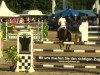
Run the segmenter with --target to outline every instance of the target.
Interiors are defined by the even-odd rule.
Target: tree
[[[52,9],[52,1],[50,0],[5,0],[7,7],[11,10],[17,13],[20,13],[25,10],[31,10],[36,9],[40,10],[44,13],[46,14],[51,13]],[[94,4],[95,0],[66,0],[68,1],[67,5],[68,3],[67,7],[68,5],[68,9],[91,9],[93,4]],[[63,0],[56,0],[56,12],[58,10],[62,10],[63,8],[62,9],[63,5],[62,2],[63,4]],[[1,0],[0,1],[1,3]]]
[[[5,2],[8,8],[13,11],[17,13],[21,10],[18,9],[20,9],[19,2],[18,4],[18,0],[13,0],[15,1],[11,0],[5,0]]]
[[[69,9],[78,9],[76,10],[85,9],[91,9],[93,4],[94,4],[95,0],[68,0],[68,5]]]

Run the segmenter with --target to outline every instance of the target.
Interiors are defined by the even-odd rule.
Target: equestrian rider
[[[58,33],[61,27],[62,28],[66,28],[64,29],[68,28],[66,26],[66,20],[63,15],[59,18],[58,22],[58,26],[59,24],[60,26],[57,31],[57,35],[58,35]],[[57,36],[57,37],[58,37],[59,36]]]

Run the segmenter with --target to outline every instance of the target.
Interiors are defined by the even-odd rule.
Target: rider
[[[58,38],[58,33],[61,27],[62,28],[66,28],[64,29],[68,28],[66,26],[66,20],[64,16],[63,15],[59,18],[58,22],[58,26],[59,24],[60,26],[57,31],[57,36]]]

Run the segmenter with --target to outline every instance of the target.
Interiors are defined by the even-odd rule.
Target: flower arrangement
[[[80,41],[80,34],[76,33],[75,36],[75,41],[78,42]]]

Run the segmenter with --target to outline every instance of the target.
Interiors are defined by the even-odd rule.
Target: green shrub
[[[13,63],[14,63],[20,59],[18,55],[17,48],[17,46],[11,46],[6,48],[3,50],[7,53],[8,57],[12,62]]]
[[[75,36],[75,38],[80,38],[80,34],[76,33]]]

